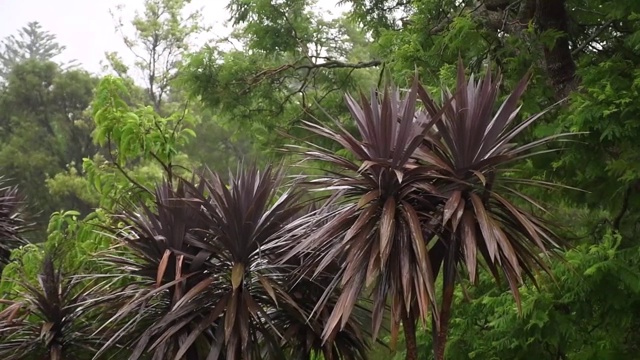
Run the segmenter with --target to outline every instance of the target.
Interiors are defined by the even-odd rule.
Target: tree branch
[[[380,66],[382,64],[382,60],[372,60],[367,62],[349,63],[336,60],[328,61],[318,64],[306,64],[293,67],[297,70],[304,69],[318,69],[323,68],[330,69],[339,68],[358,69],[374,67]]]
[[[115,158],[113,154],[112,147],[112,141],[110,135],[107,135],[108,152],[111,162],[124,177],[135,186],[139,189],[144,191],[152,195],[154,194],[153,192],[143,185],[131,177],[123,167],[119,163]]]
[[[614,20],[609,20],[602,25],[584,42],[578,47],[572,51],[572,55],[575,56],[581,52],[595,40],[601,33],[613,24]]]
[[[338,68],[351,69],[360,69],[380,66],[383,62],[380,60],[373,60],[366,62],[350,63],[337,60],[331,60],[320,63],[296,64],[305,59],[301,59],[293,63],[282,65],[276,68],[268,69],[259,72],[247,81],[250,86],[256,85],[264,80],[264,79],[272,77],[283,72],[291,69],[296,70],[307,70],[309,74],[312,70],[321,69],[334,69]]]
[[[627,212],[629,205],[629,201],[634,189],[638,185],[638,181],[637,183],[628,185],[623,196],[623,199],[621,207],[619,211],[612,221],[612,228],[619,231],[622,220],[624,216]]]

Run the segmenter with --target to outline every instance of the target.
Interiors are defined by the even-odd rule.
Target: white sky
[[[142,9],[143,0],[0,0],[0,39],[16,33],[18,29],[22,27],[31,21],[37,21],[41,24],[43,29],[56,35],[58,42],[66,47],[66,51],[59,59],[63,61],[75,59],[83,68],[92,72],[100,72],[100,65],[106,51],[116,51],[122,55],[126,61],[131,59],[127,51],[115,29],[114,22],[109,12],[120,4],[125,4],[125,21],[128,15],[131,19],[136,11]],[[223,36],[230,30],[224,25],[229,16],[225,9],[228,0],[193,0],[190,8],[203,10],[203,16],[207,25],[213,26],[213,34]],[[327,11],[339,12],[340,8],[336,7],[337,0],[318,0],[318,6]]]

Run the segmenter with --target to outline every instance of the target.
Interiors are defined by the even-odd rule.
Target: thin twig
[[[148,188],[141,184],[130,176],[128,174],[122,167],[115,159],[112,152],[111,139],[110,135],[107,135],[108,152],[112,163],[113,163],[123,176],[133,184],[139,188],[152,195],[153,195],[153,192],[148,189]]]
[[[591,42],[610,26],[611,26],[614,21],[615,20],[609,20],[597,29],[596,30],[586,41],[574,50],[572,52],[572,56],[574,56],[578,54],[591,44]]]

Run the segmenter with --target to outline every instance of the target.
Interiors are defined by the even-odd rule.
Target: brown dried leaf
[[[156,287],[160,286],[166,270],[171,252],[168,248],[164,252],[164,253],[158,266],[156,278]]]
[[[444,227],[451,218],[455,210],[459,207],[459,203],[461,199],[462,192],[456,189],[451,195],[447,201],[444,208],[444,214],[442,224]]]

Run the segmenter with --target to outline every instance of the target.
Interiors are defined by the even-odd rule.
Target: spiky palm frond
[[[305,128],[319,135],[341,144],[356,161],[310,144],[303,152],[311,160],[323,161],[333,166],[335,172],[332,176],[314,180],[322,189],[337,190],[331,203],[336,208],[323,215],[332,219],[324,227],[311,231],[301,243],[291,251],[290,256],[302,253],[318,266],[316,272],[322,272],[336,257],[344,260],[336,274],[337,281],[330,283],[328,293],[339,286],[342,290],[323,331],[325,339],[348,323],[362,291],[369,288],[373,299],[373,337],[376,337],[381,325],[388,299],[391,299],[392,331],[396,336],[401,319],[427,318],[429,306],[435,301],[434,281],[423,231],[423,221],[416,206],[426,207],[414,197],[417,192],[434,194],[438,191],[431,185],[430,168],[414,160],[414,154],[422,142],[426,132],[432,125],[424,115],[416,110],[416,101],[419,85],[416,81],[406,98],[400,99],[399,91],[387,92],[381,100],[376,93],[372,93],[371,102],[363,97],[361,106],[352,98],[347,95],[347,104],[357,125],[358,138],[341,127],[336,131],[308,122]],[[317,216],[308,217],[308,224],[315,224]],[[327,304],[319,304],[319,309]]]
[[[295,279],[288,291],[298,307],[292,308],[286,305],[279,307],[272,316],[273,320],[284,330],[284,340],[282,346],[287,349],[288,359],[309,359],[316,355],[326,359],[361,360],[367,359],[371,348],[371,314],[370,305],[365,299],[361,299],[355,306],[348,321],[342,329],[337,329],[325,341],[323,333],[339,295],[339,288],[326,300],[322,299],[328,295],[324,292],[334,279],[332,273],[328,272],[313,279],[305,276],[301,279]],[[322,300],[326,304],[316,312],[315,305]]]
[[[100,356],[115,347],[124,347],[132,350],[131,358],[138,358],[149,352],[157,360],[176,353],[180,347],[180,341],[194,328],[188,320],[199,318],[193,307],[200,305],[194,298],[202,300],[203,292],[210,283],[210,275],[206,273],[205,263],[210,255],[200,247],[192,245],[187,238],[196,236],[195,232],[206,227],[190,193],[192,189],[182,182],[174,189],[166,182],[157,187],[152,208],[142,205],[135,209],[126,210],[116,218],[126,225],[124,231],[119,228],[110,229],[121,243],[116,249],[116,254],[106,257],[106,265],[113,269],[114,275],[127,277],[126,286],[108,295],[119,300],[112,304],[115,314],[100,330],[108,339],[96,356]],[[204,181],[192,186],[196,190],[204,191]],[[171,312],[176,304],[185,305],[179,311]],[[211,340],[213,335],[205,332],[202,337]],[[169,338],[162,337],[171,329]],[[109,328],[118,328],[115,332],[105,330]],[[198,351],[191,348],[190,353]]]
[[[335,258],[324,270],[317,273],[314,262],[310,260],[307,253],[299,253],[294,256],[286,256],[298,243],[300,239],[315,231],[319,231],[330,222],[327,210],[331,208],[312,202],[284,228],[278,236],[280,240],[274,242],[272,246],[278,249],[275,253],[280,255],[278,260],[287,270],[284,285],[295,304],[282,303],[270,314],[273,321],[283,331],[282,346],[286,351],[287,359],[307,359],[319,356],[325,359],[342,359],[347,360],[366,359],[371,348],[371,302],[365,298],[359,298],[353,312],[344,328],[340,330],[336,329],[327,339],[323,338],[323,333],[340,293],[340,288],[333,285],[339,266],[343,261],[342,257]],[[316,229],[309,229],[309,217],[316,219],[312,224]],[[325,304],[321,309],[316,307],[319,302]],[[333,292],[327,292],[327,288],[334,288]]]
[[[4,180],[0,177],[0,271],[0,275],[5,265],[7,265],[10,259],[12,249],[17,248],[28,243],[22,235],[23,232],[28,229],[30,225],[24,218],[24,203],[20,195],[16,186],[4,186]]]
[[[0,314],[0,357],[9,360],[39,359],[60,360],[72,358],[77,359],[90,359],[101,345],[101,339],[93,334],[95,324],[101,322],[101,313],[98,309],[99,302],[90,301],[100,288],[75,278],[64,273],[59,262],[59,255],[52,251],[47,253],[43,259],[42,269],[38,275],[36,285],[24,277],[18,284],[22,290],[11,305],[7,306]]]
[[[196,184],[183,179],[175,192],[165,184],[162,191],[157,191],[154,209],[142,208],[138,211],[125,213],[120,217],[129,227],[118,235],[133,255],[129,260],[123,257],[111,259],[116,266],[125,265],[129,273],[140,277],[139,281],[121,291],[129,299],[112,319],[113,323],[127,323],[104,349],[133,334],[137,334],[129,345],[133,350],[132,358],[138,358],[144,354],[153,354],[154,358],[196,359],[204,356],[209,359],[228,358],[284,358],[283,343],[290,343],[282,325],[279,309],[288,308],[298,319],[304,316],[300,306],[288,292],[288,275],[294,270],[290,264],[279,263],[281,239],[284,235],[283,230],[302,209],[300,189],[295,185],[283,191],[283,173],[268,168],[263,172],[254,167],[232,176],[228,186],[216,173],[206,172]]]
[[[545,255],[548,249],[557,248],[561,243],[546,221],[511,200],[514,196],[537,209],[543,209],[534,199],[521,193],[515,185],[536,186],[545,189],[553,188],[554,184],[526,179],[519,179],[502,175],[512,163],[537,154],[558,150],[544,146],[569,134],[560,134],[523,144],[514,143],[514,139],[547,111],[540,112],[516,124],[520,99],[526,89],[529,76],[525,76],[496,110],[501,78],[488,70],[483,79],[466,78],[462,62],[458,64],[457,87],[455,93],[445,89],[441,107],[423,88],[419,90],[419,96],[431,118],[441,118],[425,139],[417,154],[428,160],[434,171],[434,183],[443,197],[437,216],[444,230],[430,252],[435,272],[442,270],[443,284],[443,298],[440,311],[441,315],[437,327],[440,331],[441,344],[436,344],[437,351],[442,353],[457,274],[463,268],[472,282],[476,280],[478,263],[485,264],[496,279],[505,277],[519,306],[519,288],[525,276],[535,282],[534,274],[539,268],[547,271]]]
[[[532,277],[537,268],[545,269],[545,250],[559,246],[559,241],[545,221],[509,199],[518,196],[536,207],[541,207],[511,184],[548,186],[552,184],[502,176],[506,166],[525,157],[554,149],[533,150],[563,136],[558,135],[521,145],[514,144],[513,139],[543,114],[539,114],[516,124],[520,98],[526,87],[527,77],[521,81],[499,109],[495,109],[499,85],[489,70],[483,81],[467,80],[460,63],[456,93],[445,90],[441,106],[416,81],[402,102],[397,93],[385,95],[381,102],[374,91],[370,102],[363,97],[361,107],[349,96],[346,100],[357,127],[357,135],[352,135],[338,124],[338,130],[307,122],[305,129],[341,145],[350,155],[342,156],[310,143],[301,149],[308,159],[327,163],[332,169],[329,177],[314,180],[323,190],[334,190],[332,205],[338,204],[338,208],[330,212],[331,221],[321,229],[312,224],[318,219],[310,216],[296,226],[307,231],[300,244],[291,250],[289,256],[303,254],[322,270],[335,258],[343,255],[344,261],[328,291],[340,286],[341,294],[324,331],[324,338],[346,324],[361,292],[369,289],[374,300],[373,317],[374,337],[380,325],[384,303],[391,301],[392,335],[396,334],[400,323],[405,324],[406,342],[410,345],[415,319],[427,320],[428,312],[433,318],[439,341],[437,352],[443,351],[456,274],[465,269],[474,280],[479,262],[486,264],[496,278],[505,276],[518,301],[518,288],[524,276]],[[442,275],[444,284],[441,305],[436,300],[435,279]],[[417,110],[415,99],[419,97],[425,110]]]
[[[221,309],[220,319],[222,325],[218,331],[225,344],[225,353],[228,358],[261,358],[252,344],[259,344],[274,356],[283,357],[279,339],[283,332],[275,326],[269,315],[271,310],[283,304],[293,307],[298,307],[283,286],[284,275],[291,270],[276,263],[278,248],[270,245],[278,242],[281,231],[302,208],[300,189],[296,186],[283,190],[283,172],[267,168],[264,172],[252,167],[246,170],[241,169],[237,175],[231,177],[228,188],[219,176],[212,174],[206,183],[210,199],[201,198],[203,213],[210,225],[206,229],[207,236],[211,238],[208,248],[214,253],[211,262],[213,274],[220,274],[222,281],[217,288],[222,297],[215,308]]]

